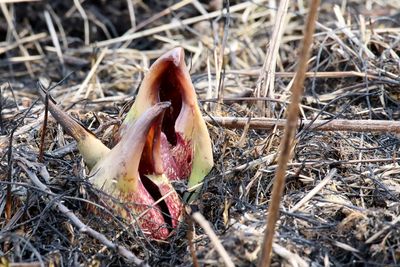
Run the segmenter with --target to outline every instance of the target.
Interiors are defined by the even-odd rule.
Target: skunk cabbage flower
[[[188,188],[199,184],[209,172],[213,166],[213,157],[210,137],[205,122],[202,117],[197,101],[196,94],[187,68],[184,59],[184,50],[178,47],[168,52],[155,61],[144,78],[140,87],[134,103],[127,115],[120,129],[120,136],[124,135],[129,125],[136,120],[150,107],[159,102],[166,101],[171,102],[171,106],[165,111],[161,129],[161,152],[163,168],[166,175],[170,180],[177,180],[188,179]],[[197,196],[198,189],[193,195],[187,194],[185,197],[187,201],[194,200]]]
[[[76,141],[83,158],[91,170],[89,174],[89,181],[97,188],[105,192],[105,198],[107,203],[124,218],[133,222],[137,221],[144,232],[156,239],[166,239],[170,234],[170,228],[174,229],[178,226],[182,208],[182,201],[163,172],[161,154],[161,123],[164,110],[171,104],[167,102],[161,102],[148,109],[140,118],[126,128],[126,132],[119,142],[110,150],[89,131],[58,108],[53,102],[49,101],[48,107],[51,114]],[[122,203],[116,203],[116,199]]]
[[[103,191],[109,196],[121,202],[107,201],[123,218],[132,221],[137,221],[144,232],[156,239],[165,239],[171,234],[170,229],[176,228],[179,222],[182,208],[181,200],[170,183],[173,180],[188,180],[188,187],[194,186],[201,182],[211,169],[213,165],[213,158],[210,137],[197,103],[197,98],[184,59],[184,52],[182,48],[175,48],[162,56],[153,64],[145,76],[134,103],[115,138],[119,142],[110,150],[88,130],[61,110],[50,99],[48,106],[50,113],[77,142],[79,150],[90,171],[89,178],[92,184]],[[188,193],[185,197],[186,201],[191,201],[197,197],[198,189],[192,195]],[[41,90],[41,97],[45,97]]]

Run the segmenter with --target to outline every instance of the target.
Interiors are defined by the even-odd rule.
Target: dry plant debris
[[[277,10],[276,1],[90,1],[25,1],[9,0],[0,2],[0,81],[0,264],[23,263],[33,266],[127,265],[130,259],[117,250],[122,247],[139,261],[152,266],[188,266],[196,262],[202,266],[218,266],[229,261],[214,245],[219,243],[236,266],[255,266],[259,257],[276,165],[275,155],[282,136],[282,128],[256,129],[245,123],[232,129],[217,120],[208,126],[213,144],[215,167],[205,181],[197,208],[211,227],[206,229],[195,221],[181,226],[179,232],[167,242],[152,242],[134,225],[130,225],[95,201],[98,191],[87,182],[88,173],[73,141],[50,116],[45,134],[43,162],[38,161],[45,106],[38,99],[37,80],[52,80],[52,95],[68,113],[97,134],[105,144],[111,144],[114,126],[121,123],[150,64],[164,52],[179,45],[191,56],[187,63],[205,118],[233,117],[244,121],[268,115],[268,119],[283,120],[290,98],[290,90],[298,60],[299,47],[309,2],[290,1],[276,59],[275,80],[265,97],[254,97],[268,47],[271,41]],[[301,120],[308,122],[299,126],[293,160],[289,162],[279,224],[273,248],[272,266],[398,266],[400,261],[400,194],[399,137],[396,131],[359,131],[332,129],[324,131],[306,125],[316,120],[355,120],[354,124],[367,124],[369,119],[388,123],[399,121],[400,43],[399,2],[383,0],[321,1],[305,86],[305,94],[300,106]],[[72,214],[81,222],[104,237],[102,241],[82,230],[67,214]],[[175,183],[175,189],[183,194],[186,189],[181,183]],[[265,101],[265,110],[258,110],[258,100]],[[33,183],[32,177],[36,177],[47,189]],[[67,209],[65,214],[55,207],[61,204]],[[195,261],[191,256],[189,244],[194,247]],[[88,212],[96,206],[97,213]]]

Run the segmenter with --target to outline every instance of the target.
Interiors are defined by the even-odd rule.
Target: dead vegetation
[[[264,74],[260,71],[266,58],[267,49],[278,40],[272,36],[277,14],[276,1],[229,1],[230,7],[221,11],[228,1],[90,1],[35,1],[20,3],[11,0],[0,3],[0,65],[1,69],[0,128],[0,255],[2,264],[24,262],[35,266],[55,264],[59,266],[94,265],[125,265],[132,260],[122,249],[152,266],[191,266],[194,262],[189,251],[192,244],[199,265],[218,266],[226,262],[214,245],[219,241],[225,249],[231,261],[238,266],[256,265],[261,249],[276,164],[276,155],[282,136],[281,128],[253,129],[250,122],[233,129],[212,117],[233,117],[241,119],[266,116],[281,120],[285,118],[290,96],[290,89],[298,61],[298,54],[309,2],[298,1],[289,3],[276,61],[276,73],[273,85],[257,94],[256,89],[265,87]],[[366,131],[340,131],[341,127],[324,131],[308,126],[314,120],[356,120],[352,124],[364,126],[371,120],[386,122],[399,120],[400,25],[399,20],[400,2],[373,0],[369,1],[321,1],[300,114],[303,121],[298,130],[293,160],[289,162],[281,211],[273,251],[273,265],[312,266],[400,266],[400,214],[399,143],[398,132],[371,129]],[[72,138],[64,133],[50,116],[45,134],[43,163],[39,161],[40,139],[44,117],[44,105],[38,100],[37,85],[38,80],[53,82],[52,96],[67,110],[106,143],[110,143],[114,124],[118,125],[131,104],[144,73],[151,63],[165,51],[178,45],[185,48],[193,82],[198,93],[214,144],[215,167],[205,181],[198,209],[216,233],[217,241],[213,240],[203,222],[187,220],[168,242],[149,241],[134,225],[129,225],[95,202],[97,191],[86,182],[87,173]],[[112,243],[107,250],[99,236],[77,226],[71,219],[71,214]],[[176,184],[177,190],[185,190],[184,185]],[[61,213],[59,203],[68,209]],[[46,187],[38,187],[35,178]]]

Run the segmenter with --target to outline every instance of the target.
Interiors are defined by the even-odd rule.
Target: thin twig
[[[155,21],[171,13],[172,12],[177,10],[193,2],[193,0],[183,0],[171,6],[170,6],[158,13],[157,13],[149,18],[142,21],[135,27],[134,28],[129,30],[126,34],[129,34],[140,29],[141,29]]]
[[[72,99],[77,100],[86,88],[91,80],[95,74],[100,64],[104,58],[108,50],[107,48],[106,48],[102,50],[96,61],[92,67],[90,71],[78,90],[75,94],[74,98]]]
[[[310,9],[308,15],[304,32],[304,38],[301,50],[298,68],[296,77],[295,77],[292,89],[292,95],[291,102],[288,108],[286,125],[280,148],[280,155],[278,161],[278,168],[276,172],[270,205],[268,211],[267,227],[266,227],[261,257],[259,263],[259,267],[265,267],[270,266],[272,246],[276,223],[278,219],[280,203],[285,183],[285,176],[288,162],[291,157],[292,148],[298,121],[299,106],[303,92],[303,85],[308,64],[308,60],[312,43],[315,26],[315,22],[317,17],[317,12],[319,4],[319,0],[313,0],[310,5]]]
[[[274,84],[276,65],[277,59],[279,54],[278,52],[284,31],[284,25],[287,15],[289,0],[282,0],[279,5],[277,13],[275,19],[274,27],[270,44],[267,49],[266,57],[257,82],[257,86],[254,94],[258,97],[262,96],[265,97],[267,96],[273,98],[274,96]],[[259,102],[259,107],[264,115],[265,102]]]
[[[400,133],[400,121],[372,120],[357,120],[335,119],[333,120],[302,120],[301,122],[307,130],[314,131],[338,131],[361,132]],[[248,124],[251,129],[271,129],[275,127],[283,129],[288,122],[288,121],[284,119],[279,120],[270,118],[251,118],[251,119],[244,117],[239,118],[235,117],[204,117],[205,121],[211,124],[228,128],[237,128],[242,129]]]
[[[233,267],[235,266],[230,257],[223,246],[222,245],[218,237],[213,230],[208,222],[201,213],[197,212],[192,213],[192,217],[203,229],[210,239],[211,243],[212,243],[224,262],[227,267]]]
[[[221,46],[215,51],[219,51],[218,57],[216,60],[219,62],[215,65],[219,67],[216,70],[217,74],[217,78],[216,82],[217,86],[217,94],[218,102],[217,111],[219,110],[221,103],[222,105],[222,100],[224,92],[225,67],[224,60],[227,38],[229,33],[230,17],[231,17],[230,10],[230,4],[229,0],[225,0],[226,6],[226,11],[224,23],[224,28],[223,33],[222,42]]]
[[[28,43],[40,40],[41,39],[43,39],[47,37],[47,33],[43,32],[44,33],[40,33],[32,35],[19,39],[19,41],[15,41],[11,43],[4,47],[0,47],[0,54],[2,54],[8,51],[18,47],[19,45],[23,45],[24,43]]]
[[[89,21],[85,11],[82,6],[79,0],[75,0],[73,1],[84,22],[84,44],[88,46],[90,42]]]
[[[186,236],[188,241],[189,250],[191,255],[192,261],[194,267],[199,267],[198,258],[197,260],[195,245],[193,241],[194,231],[194,226],[193,219],[187,214],[185,214],[185,221],[187,225],[188,228]]]
[[[273,244],[273,251],[282,258],[283,258],[288,262],[290,266],[307,267],[309,266],[306,261],[305,261],[298,255],[289,251],[289,250],[277,244]]]
[[[131,23],[131,27],[134,28],[136,27],[136,20],[134,8],[133,1],[131,0],[127,0],[127,4],[130,18]]]
[[[324,179],[320,182],[304,197],[292,207],[289,211],[290,212],[294,212],[296,211],[303,205],[307,202],[323,188],[335,175],[337,173],[337,169],[333,168]]]
[[[358,77],[363,78],[367,77],[369,79],[374,79],[378,80],[384,78],[381,76],[372,74],[372,73],[353,71],[332,71],[312,72],[305,72],[305,76],[308,78],[334,78],[334,79],[350,77]],[[246,75],[251,76],[255,76],[259,75],[260,69],[251,69],[247,70],[228,70],[226,74]],[[287,78],[291,78],[295,76],[297,72],[275,72],[275,77]]]
[[[49,96],[48,91],[46,91],[45,102],[44,121],[43,119],[42,131],[40,140],[40,144],[38,160],[39,162],[43,162],[44,148],[45,137],[47,129],[48,117],[48,108]]]
[[[49,32],[58,57],[61,64],[62,65],[64,65],[64,60],[60,44],[55,28],[50,15],[48,11],[44,11],[44,15]]]

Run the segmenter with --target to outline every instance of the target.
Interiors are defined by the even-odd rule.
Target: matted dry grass
[[[207,4],[196,1],[89,1],[43,1],[1,4],[0,29],[1,104],[0,135],[0,254],[3,262],[31,262],[35,266],[55,264],[59,266],[94,265],[127,265],[125,259],[76,228],[68,218],[52,207],[59,200],[86,224],[154,266],[189,266],[194,263],[189,253],[186,222],[168,242],[159,243],[148,240],[133,226],[128,226],[119,218],[87,212],[95,193],[85,181],[87,173],[72,138],[65,134],[50,116],[45,141],[44,164],[38,161],[41,127],[44,116],[44,105],[38,100],[37,83],[39,79],[61,83],[52,90],[52,95],[66,110],[99,136],[105,143],[110,142],[113,124],[118,124],[131,103],[145,71],[155,59],[170,48],[179,45],[185,48],[193,82],[199,97],[214,145],[215,167],[206,180],[198,207],[210,224],[235,265],[242,266],[256,265],[260,250],[276,165],[276,155],[282,134],[281,128],[268,130],[222,126],[212,117],[263,117],[283,119],[290,96],[290,88],[298,58],[298,53],[308,2],[298,1],[289,4],[276,62],[275,84],[259,96],[254,90],[264,87],[262,69],[268,45],[276,40],[271,37],[277,9],[274,1],[230,1],[229,13],[225,12],[221,15],[222,1],[215,0]],[[400,222],[399,136],[390,132],[364,132],[320,131],[299,125],[293,159],[289,166],[280,220],[275,239],[273,266],[400,266]],[[399,120],[400,25],[399,20],[400,1],[325,1],[321,4],[301,109],[301,119]],[[193,240],[199,265],[220,266],[222,260],[202,228],[196,224]],[[29,178],[33,172],[54,192],[53,197],[32,184]],[[259,100],[265,101],[265,109],[259,109]]]

